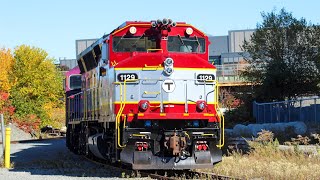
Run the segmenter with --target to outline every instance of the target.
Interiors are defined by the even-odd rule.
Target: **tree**
[[[9,98],[11,88],[13,84],[12,79],[12,68],[14,63],[14,59],[11,53],[10,49],[6,49],[2,48],[4,49],[0,49],[0,97],[0,114],[4,114],[5,118],[3,119],[8,120],[13,115],[15,108],[13,107]]]
[[[53,63],[53,59],[49,58],[47,53],[43,50],[39,48],[23,45],[17,47],[14,52],[14,58],[15,62],[13,68],[13,77],[15,84],[12,88],[11,92],[12,102],[16,109],[16,114],[20,117],[30,117],[30,115],[36,115],[41,121],[41,125],[44,126],[50,124],[50,115],[52,110],[62,105],[59,99],[63,97],[62,76]],[[37,118],[28,118],[31,119],[37,120]]]
[[[245,60],[251,65],[241,74],[248,80],[252,82],[255,87],[254,95],[258,101],[266,101],[290,99],[308,94],[314,94],[319,92],[320,74],[320,57],[319,53],[320,43],[320,27],[307,22],[304,18],[299,19],[293,18],[292,13],[286,12],[286,9],[281,9],[278,14],[274,10],[270,13],[262,13],[262,23],[257,25],[257,30],[252,34],[250,42],[246,41],[243,46]]]
[[[0,65],[1,63],[0,70],[0,92],[9,92],[12,86],[12,82],[10,80],[11,73],[14,61],[14,59],[11,53],[10,49],[6,49],[2,48],[4,49],[0,49]]]

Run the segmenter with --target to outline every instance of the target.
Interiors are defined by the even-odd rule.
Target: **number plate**
[[[197,80],[198,82],[202,82],[206,81],[210,83],[211,81],[211,84],[214,79],[215,81],[215,76],[212,74],[198,74],[197,76]]]
[[[124,82],[126,80],[128,82],[130,82],[130,80],[138,79],[138,75],[134,73],[121,73],[117,75],[117,78],[119,82]]]

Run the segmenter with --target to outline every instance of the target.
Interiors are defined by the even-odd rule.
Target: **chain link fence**
[[[253,115],[256,119],[256,123],[272,123],[285,122],[302,121],[307,124],[314,123],[320,123],[320,97],[316,96],[315,97],[303,98],[296,100],[283,101],[279,102],[261,103],[253,102]]]

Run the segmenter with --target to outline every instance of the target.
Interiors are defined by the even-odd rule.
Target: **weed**
[[[249,153],[245,154],[238,151],[231,151],[228,156],[224,156],[222,162],[217,165],[212,169],[208,170],[218,174],[220,174],[248,179],[260,178],[265,179],[319,179],[320,175],[320,156],[311,156],[294,148],[290,150],[278,150],[279,143],[277,139],[274,139],[273,133],[269,131],[262,131],[257,138],[252,141],[249,141],[250,149]],[[308,143],[307,139],[301,136],[300,139],[303,143]]]

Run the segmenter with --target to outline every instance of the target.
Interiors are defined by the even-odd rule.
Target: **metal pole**
[[[302,100],[300,98],[300,104],[299,115],[299,117],[300,115],[299,120],[302,121]],[[304,121],[304,120],[303,119],[303,121]]]
[[[315,111],[314,114],[315,118],[314,116],[315,121],[314,121],[316,124],[317,120],[317,100],[315,97],[314,101],[314,105],[315,109],[314,107]]]
[[[5,168],[9,168],[8,169],[11,167],[10,164],[10,140],[11,128],[9,127],[5,129],[6,133],[5,131],[6,136],[6,140],[5,144],[6,142],[5,151]]]
[[[2,135],[2,139],[3,153],[4,155],[5,147],[5,136],[4,121],[3,114],[0,114],[1,122],[1,127]]]

